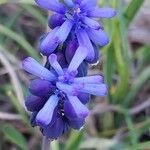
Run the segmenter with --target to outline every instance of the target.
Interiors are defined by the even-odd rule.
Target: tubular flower
[[[68,67],[63,69],[58,61],[58,58],[56,54],[51,54],[48,59],[51,67],[52,68],[48,69],[39,64],[37,61],[30,57],[26,58],[23,63],[23,69],[33,75],[38,77],[30,82],[29,89],[30,93],[25,102],[26,107],[29,111],[33,112],[31,122],[33,126],[39,126],[43,134],[44,135],[49,138],[54,139],[58,138],[61,135],[66,132],[69,128],[80,129],[84,124],[85,119],[89,113],[88,109],[85,105],[89,100],[90,95],[103,96],[107,95],[107,87],[104,83],[103,77],[100,75],[96,75],[84,77],[75,77],[78,73],[78,68],[87,56],[86,52],[84,53],[81,46],[75,53]],[[82,50],[82,55],[80,54]]]
[[[107,35],[104,31],[103,28],[100,23],[93,19],[94,18],[110,18],[115,16],[116,15],[116,11],[114,9],[110,8],[98,8],[96,5],[96,0],[64,0],[60,2],[59,0],[35,0],[39,7],[56,12],[51,16],[49,18],[49,25],[53,30],[46,35],[43,39],[40,44],[40,52],[45,55],[48,56],[63,43],[71,39],[77,42],[77,48],[82,47],[83,51],[87,51],[84,49],[88,49],[89,52],[85,60],[90,63],[95,63],[95,59],[98,60],[97,57],[97,52],[95,52],[95,47],[98,46],[104,46],[108,44],[109,43],[109,39]]]

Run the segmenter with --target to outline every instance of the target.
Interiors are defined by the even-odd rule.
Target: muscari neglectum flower
[[[88,63],[95,63],[98,61],[99,57],[97,57],[98,53],[99,46],[104,46],[109,43],[109,39],[107,35],[104,31],[102,26],[95,20],[91,18],[110,18],[115,16],[116,15],[116,11],[114,9],[110,8],[100,8],[96,7],[96,4],[97,0],[43,0],[35,0],[39,7],[44,8],[44,9],[53,11],[55,12],[49,19],[49,25],[53,30],[47,34],[45,36],[40,43],[40,52],[44,55],[48,56],[56,50],[62,44],[66,46],[66,57],[67,59],[68,55],[67,47],[70,47],[70,45],[76,47],[75,51],[76,50],[81,47],[83,51],[87,51],[84,49],[88,49],[89,53],[85,59]]]
[[[80,46],[75,53],[68,67],[66,68],[62,68],[60,63],[58,62],[58,58],[56,54],[51,54],[48,58],[51,68],[49,69],[40,65],[37,61],[30,57],[26,58],[23,62],[23,69],[37,77],[32,81],[29,87],[30,95],[26,99],[25,104],[28,110],[32,112],[32,117],[31,122],[33,126],[39,126],[44,136],[51,139],[55,139],[64,133],[70,128],[79,129],[83,127],[85,119],[88,115],[89,111],[85,105],[89,100],[89,95],[104,96],[107,94],[107,87],[104,83],[102,75],[96,75],[84,77],[75,77],[78,73],[77,69],[83,61],[87,56],[89,52],[87,51],[83,51],[83,47]]]

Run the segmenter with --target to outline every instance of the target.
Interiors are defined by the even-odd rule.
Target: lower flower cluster
[[[44,66],[40,65],[37,61],[30,57],[26,58],[23,62],[23,69],[29,73],[35,76],[35,77],[31,82],[29,86],[29,90],[30,92],[29,96],[25,99],[25,104],[28,110],[32,112],[31,123],[34,126],[39,126],[44,136],[51,139],[56,139],[71,128],[79,130],[84,126],[85,118],[88,116],[89,112],[88,108],[84,105],[89,102],[91,95],[101,96],[105,96],[107,93],[107,87],[105,83],[104,85],[104,80],[102,75],[86,76],[87,71],[87,65],[83,65],[84,61],[84,57],[80,57],[82,51],[76,51],[70,63],[68,65],[67,61],[60,61],[65,59],[62,53],[51,54],[48,58],[48,65]]]

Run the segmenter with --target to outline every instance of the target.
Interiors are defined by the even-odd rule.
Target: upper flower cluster
[[[116,11],[114,9],[110,8],[100,8],[96,7],[96,4],[97,0],[61,0],[63,1],[55,0],[36,0],[36,3],[42,8],[56,12],[56,13],[49,17],[49,25],[53,30],[46,35],[42,40],[40,44],[40,52],[45,55],[48,56],[60,45],[65,42],[66,42],[66,47],[68,47],[69,46],[67,41],[73,41],[78,44],[76,48],[81,47],[86,51],[85,49],[88,49],[88,53],[85,59],[87,61],[90,63],[96,62],[98,59],[97,54],[95,51],[95,47],[98,46],[104,46],[109,43],[109,39],[107,35],[104,31],[102,26],[95,20],[91,18],[110,18],[115,16],[116,15]]]

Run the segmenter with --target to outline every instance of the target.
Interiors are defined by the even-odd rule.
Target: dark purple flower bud
[[[64,21],[64,15],[58,14],[53,14],[53,15],[49,17],[48,22],[49,27],[52,29],[56,28],[56,27],[60,26],[64,23],[65,19]]]
[[[66,47],[65,54],[67,62],[70,63],[74,55],[76,50],[77,50],[78,46],[79,46],[77,40],[72,40],[68,42]]]
[[[53,125],[49,125],[43,128],[43,135],[47,137],[48,138],[52,139],[56,139],[64,133],[65,130],[66,132],[66,126],[67,126],[66,122],[64,122],[62,118],[58,117]]]
[[[51,84],[52,83],[46,80],[38,79],[34,79],[36,80],[32,80],[29,86],[29,89],[32,94],[40,97],[47,97],[51,95],[56,89],[56,87]]]
[[[85,119],[74,119],[72,120],[68,120],[68,122],[69,126],[76,130],[80,130],[83,126],[85,122]]]
[[[59,64],[60,64],[62,68],[67,68],[68,66],[68,64],[64,55],[62,52],[58,52],[56,53],[57,57],[57,60]]]
[[[68,102],[67,99],[64,104],[64,111],[66,116],[70,119],[75,118],[73,119],[77,118],[76,119],[78,118],[81,119],[86,118],[87,114],[88,116],[89,111],[86,106],[82,104],[78,98],[74,96],[68,96],[68,100],[69,98]]]
[[[30,95],[26,97],[25,101],[25,105],[28,111],[35,112],[33,111],[38,111],[43,107],[47,100],[48,99],[44,98],[32,95],[31,93]]]
[[[31,114],[30,121],[30,122],[32,126],[33,127],[37,126],[36,121],[37,120],[35,120],[38,112],[34,112]]]
[[[41,8],[54,11],[60,13],[64,13],[66,9],[64,5],[57,0],[50,0],[52,1],[46,0],[35,0],[35,1]]]
[[[91,97],[90,94],[84,93],[79,93],[77,97],[78,97],[80,101],[84,104],[87,104],[89,101]]]
[[[84,60],[78,68],[78,72],[77,77],[82,77],[87,75],[88,71],[88,62],[87,64]]]

